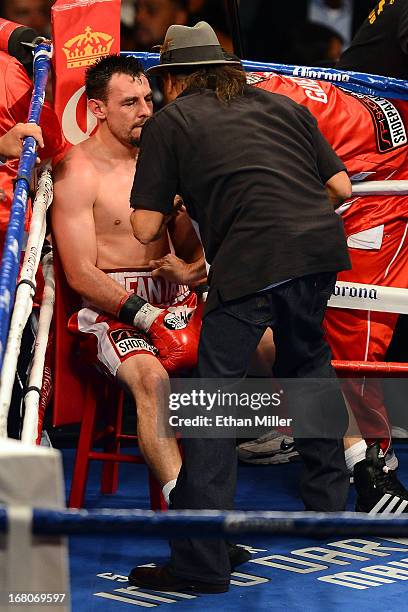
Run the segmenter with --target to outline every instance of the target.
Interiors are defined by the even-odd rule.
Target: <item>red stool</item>
[[[76,357],[77,341],[67,330],[67,323],[69,316],[80,304],[78,296],[68,286],[56,249],[54,249],[55,295],[54,322],[54,343],[55,347],[54,366],[54,396],[53,427],[81,422],[79,441],[77,449],[69,499],[69,507],[79,508],[83,506],[90,460],[99,460],[103,462],[101,488],[102,494],[114,494],[118,489],[118,464],[122,462],[140,464],[145,462],[141,455],[126,454],[121,452],[121,443],[126,440],[137,441],[137,436],[122,435],[123,399],[125,394],[114,384],[95,371],[82,365]],[[159,484],[148,469],[151,510],[167,510]],[[102,451],[96,451],[92,448],[97,441],[102,444]],[[101,418],[104,422],[102,429],[98,429],[98,422]]]

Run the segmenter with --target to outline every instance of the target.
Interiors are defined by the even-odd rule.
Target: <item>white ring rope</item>
[[[348,282],[337,281],[334,292],[328,303],[328,307],[366,310],[391,313],[408,314],[408,289],[370,285]]]
[[[28,384],[29,390],[25,397],[25,413],[21,439],[23,443],[36,445],[38,434],[40,394],[36,389],[41,391],[44,371],[45,358],[48,342],[50,327],[53,315],[55,296],[55,285],[52,253],[48,253],[42,260],[42,266],[45,282],[45,286],[41,305],[35,349]]]
[[[53,193],[52,179],[50,170],[46,167],[40,175],[37,193],[33,206],[33,214],[30,226],[30,231],[23,264],[20,275],[20,281],[28,281],[18,285],[14,307],[0,381],[0,438],[7,437],[7,421],[13,387],[21,345],[22,335],[32,309],[36,273],[39,265],[46,229],[46,212],[52,201]]]
[[[404,180],[383,180],[379,181],[365,181],[352,184],[352,192],[353,196],[387,195],[408,195],[408,181]]]

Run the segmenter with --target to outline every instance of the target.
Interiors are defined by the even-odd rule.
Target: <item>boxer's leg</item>
[[[71,317],[68,325],[71,332],[79,335],[80,352],[86,362],[96,367],[126,387],[132,395],[135,401],[138,419],[139,444],[147,463],[162,486],[177,478],[181,463],[178,446],[174,437],[159,437],[157,433],[159,417],[163,407],[163,393],[168,393],[169,381],[167,373],[155,355],[156,349],[149,343],[149,339],[135,328],[124,324],[106,315],[85,307]]]
[[[275,359],[276,352],[273,337],[273,333],[271,329],[267,329],[261,339],[251,359],[248,371],[248,376],[259,377],[269,377],[273,375],[273,366]]]
[[[168,374],[155,356],[142,354],[131,357],[121,364],[117,372],[117,379],[129,390],[133,397],[136,405],[137,415],[138,443],[145,460],[162,487],[171,481],[176,480],[181,466],[181,458],[176,439],[170,435],[163,437],[158,432],[158,424],[165,416],[167,409],[167,399],[170,387]]]

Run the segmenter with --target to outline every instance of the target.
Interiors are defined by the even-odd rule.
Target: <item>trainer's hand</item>
[[[39,146],[43,149],[44,143],[41,129],[37,124],[31,123],[18,123],[0,138],[0,155],[1,155],[7,158],[18,158],[21,154],[23,146],[23,139],[28,136],[34,137]]]
[[[160,277],[159,276],[171,282],[179,284],[189,284],[189,278],[190,266],[184,261],[173,254],[167,254],[167,255],[157,260],[150,260],[149,265],[152,269],[152,278]]]
[[[164,222],[166,225],[173,221],[180,213],[182,213],[186,212],[186,208],[182,199],[180,196],[176,195],[174,199],[173,205],[173,209],[171,213],[166,215],[165,216]]]
[[[180,195],[176,195],[173,202],[174,212],[173,214],[177,215],[180,212],[186,212],[186,208],[183,200]]]

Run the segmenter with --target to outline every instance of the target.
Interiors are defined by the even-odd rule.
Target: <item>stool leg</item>
[[[93,386],[90,382],[87,387],[85,405],[86,406],[81,425],[80,435],[75,460],[68,506],[72,508],[80,508],[83,506],[89,465],[89,453],[92,447],[96,413],[96,398],[93,391]]]
[[[124,396],[123,392],[109,384],[107,407],[108,413],[108,425],[113,424],[113,433],[108,438],[104,446],[105,452],[112,453],[120,453],[120,440],[118,436],[122,433],[123,402]],[[101,494],[113,494],[117,492],[118,486],[118,462],[107,461],[103,462],[101,486]]]

